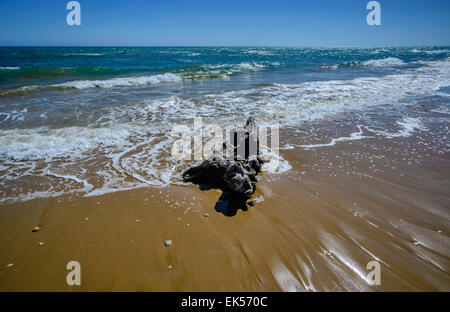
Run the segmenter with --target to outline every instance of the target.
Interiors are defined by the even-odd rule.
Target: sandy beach
[[[424,150],[416,136],[395,139],[373,138],[339,143],[335,146],[316,148],[288,148],[280,151],[293,167],[286,175],[261,174],[253,198],[254,206],[245,211],[238,209],[234,216],[226,216],[213,208],[221,195],[219,190],[201,191],[196,185],[184,186],[150,187],[92,197],[70,195],[3,205],[0,210],[0,291],[437,291],[449,291],[449,188],[450,157],[448,153],[430,153]],[[82,286],[67,286],[66,281],[66,263],[73,259],[81,264]],[[368,286],[366,264],[373,260],[381,262],[381,286]],[[281,137],[294,137],[302,127],[282,130]],[[173,241],[169,247],[163,243],[167,240]],[[37,232],[31,232],[36,225],[41,229]]]
[[[24,0],[0,2],[0,293],[19,304],[71,306],[73,301],[85,307],[82,296],[97,297],[104,310],[106,302],[118,307],[123,292],[127,308],[139,298],[147,308],[163,306],[164,310],[288,311],[283,305],[300,310],[309,298],[316,307],[328,302],[335,310],[340,300],[348,300],[343,307],[355,306],[354,296],[373,307],[374,293],[409,292],[397,301],[403,305],[426,301],[419,293],[450,293],[450,1],[329,1],[144,1],[120,1]],[[30,301],[15,297],[15,292],[32,297]],[[377,295],[376,304],[387,305]]]

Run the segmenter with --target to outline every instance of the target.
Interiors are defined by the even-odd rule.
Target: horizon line
[[[307,45],[302,46],[298,45],[61,45],[57,44],[53,45],[36,45],[32,44],[16,45],[6,45],[0,44],[0,47],[4,48],[7,47],[56,47],[79,48],[109,48],[118,47],[141,48],[148,48],[152,47],[159,48],[166,48],[187,47],[191,48],[224,47],[233,47],[237,48],[248,47],[271,48],[393,48],[416,47],[450,47],[450,45],[443,44],[427,45],[367,45]]]

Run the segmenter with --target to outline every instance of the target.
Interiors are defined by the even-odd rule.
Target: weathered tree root
[[[245,139],[242,143],[246,146],[245,158],[240,158],[236,152],[240,146],[238,142],[234,139],[234,156],[230,158],[219,156],[214,156],[197,166],[187,169],[182,175],[184,181],[189,182],[210,188],[217,188],[237,196],[241,196],[245,198],[250,198],[254,193],[256,188],[257,176],[260,171],[264,161],[259,152],[259,141],[256,142],[256,154],[252,154],[248,153],[250,140],[257,140],[255,122],[251,116],[247,121],[245,129]]]

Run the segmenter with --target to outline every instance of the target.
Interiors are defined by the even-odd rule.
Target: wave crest
[[[165,83],[178,82],[182,81],[182,79],[179,75],[171,73],[167,73],[158,75],[144,76],[120,77],[102,80],[76,80],[58,84],[25,86],[15,89],[4,91],[0,95],[7,95],[18,94],[26,92],[41,90],[64,89],[77,89],[79,90],[93,88],[109,88],[123,86],[137,86],[157,84]]]
[[[57,88],[59,87],[64,88],[86,89],[89,88],[109,88],[117,86],[135,86],[153,84],[166,83],[173,82],[177,82],[181,81],[181,77],[172,73],[165,73],[165,74],[137,77],[119,77],[110,79],[102,80],[85,80],[71,81],[64,83],[50,86]]]
[[[361,62],[362,61],[357,61],[347,62],[339,64],[326,64],[320,67],[320,70],[327,70],[332,71],[336,70],[340,68],[357,67],[366,67],[385,68],[389,68],[402,66],[407,64],[400,59],[393,57],[390,57],[382,59],[373,59]]]
[[[16,67],[8,66],[4,67],[0,66],[0,70],[19,70],[20,68],[21,67]]]
[[[362,63],[364,66],[377,67],[392,67],[405,65],[405,63],[400,59],[393,57],[387,57],[389,58],[379,59],[369,60]]]

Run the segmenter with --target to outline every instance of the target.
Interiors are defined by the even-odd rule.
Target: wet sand
[[[415,147],[419,141],[413,137],[392,139],[374,138],[339,143],[334,146],[310,149],[298,148],[281,150],[282,156],[288,160],[293,169],[284,174],[262,174],[253,198],[254,206],[245,211],[238,209],[233,216],[226,216],[214,208],[221,194],[218,190],[201,191],[196,185],[185,186],[151,187],[113,193],[95,197],[82,197],[75,194],[3,205],[0,210],[0,291],[450,291],[450,214],[450,155],[446,153],[406,153],[405,145]],[[66,264],[73,259],[81,264],[81,286],[67,286],[66,281]],[[377,259],[381,264],[381,286],[370,286],[367,282],[367,262]],[[165,247],[165,240],[172,240],[172,245]],[[31,232],[35,226],[40,226],[39,232]]]

